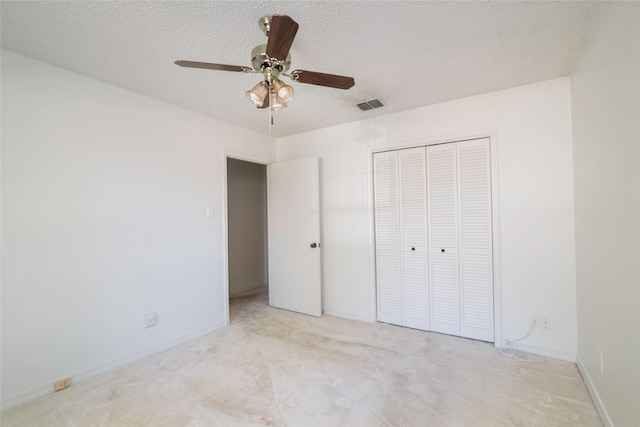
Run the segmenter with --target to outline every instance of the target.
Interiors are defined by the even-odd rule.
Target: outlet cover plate
[[[144,314],[144,328],[149,328],[157,325],[158,321],[158,318],[157,313],[153,312],[149,312]]]
[[[54,389],[55,391],[59,391],[69,387],[72,385],[72,381],[70,377],[65,379],[57,381],[54,384]]]
[[[532,315],[531,318],[532,322],[532,326],[542,329],[550,329],[551,326],[550,321],[550,316],[536,315]]]

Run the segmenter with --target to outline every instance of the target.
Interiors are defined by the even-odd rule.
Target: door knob
[[[414,251],[415,251],[415,247],[412,247],[411,250]]]
[[[445,249],[441,249],[441,252],[444,253],[445,251]]]
[[[312,248],[316,248],[318,245],[315,243],[311,243],[310,246]]]

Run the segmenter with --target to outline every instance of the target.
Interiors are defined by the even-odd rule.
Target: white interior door
[[[373,160],[374,172],[375,221],[376,245],[377,320],[383,322],[427,330],[429,329],[428,287],[426,249],[426,203],[425,150],[422,147],[395,151],[376,153]]]
[[[457,146],[459,218],[459,230],[461,313],[461,336],[486,341],[494,341],[494,330],[492,236],[490,157],[490,140],[486,138],[475,140],[459,142]]]
[[[269,304],[275,307],[315,316],[321,316],[321,260],[320,237],[319,172],[318,158],[307,158],[292,161],[270,164],[267,168],[268,242],[269,262]]]
[[[399,150],[400,182],[400,206],[402,254],[402,325],[425,330],[429,330],[429,305],[426,250],[427,240],[425,148],[423,147]]]
[[[458,208],[456,162],[456,144],[443,144],[427,147],[427,191],[429,251],[430,279],[430,298],[431,330],[454,335],[460,335],[460,299],[458,271]]]
[[[402,325],[401,270],[399,196],[398,155],[397,151],[375,153],[373,160],[374,174],[376,266],[377,300],[377,320],[383,322]]]

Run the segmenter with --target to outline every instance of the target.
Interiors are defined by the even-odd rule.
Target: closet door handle
[[[316,248],[318,245],[315,243],[311,243],[310,246],[312,248]]]
[[[411,250],[414,251],[415,251],[415,247],[412,247]]]
[[[445,249],[441,249],[441,252],[444,253],[445,251]]]

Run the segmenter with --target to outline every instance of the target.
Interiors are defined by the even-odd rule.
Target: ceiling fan
[[[268,38],[267,44],[258,45],[251,52],[251,61],[252,67],[180,60],[174,62],[178,65],[184,67],[250,73],[262,73],[265,78],[246,93],[247,98],[258,108],[269,108],[273,111],[285,108],[293,96],[293,88],[278,79],[281,75],[286,76],[297,82],[347,90],[355,84],[354,78],[350,77],[303,70],[295,70],[288,74],[291,62],[290,50],[299,26],[292,18],[286,15],[263,16],[259,21],[259,26]]]

